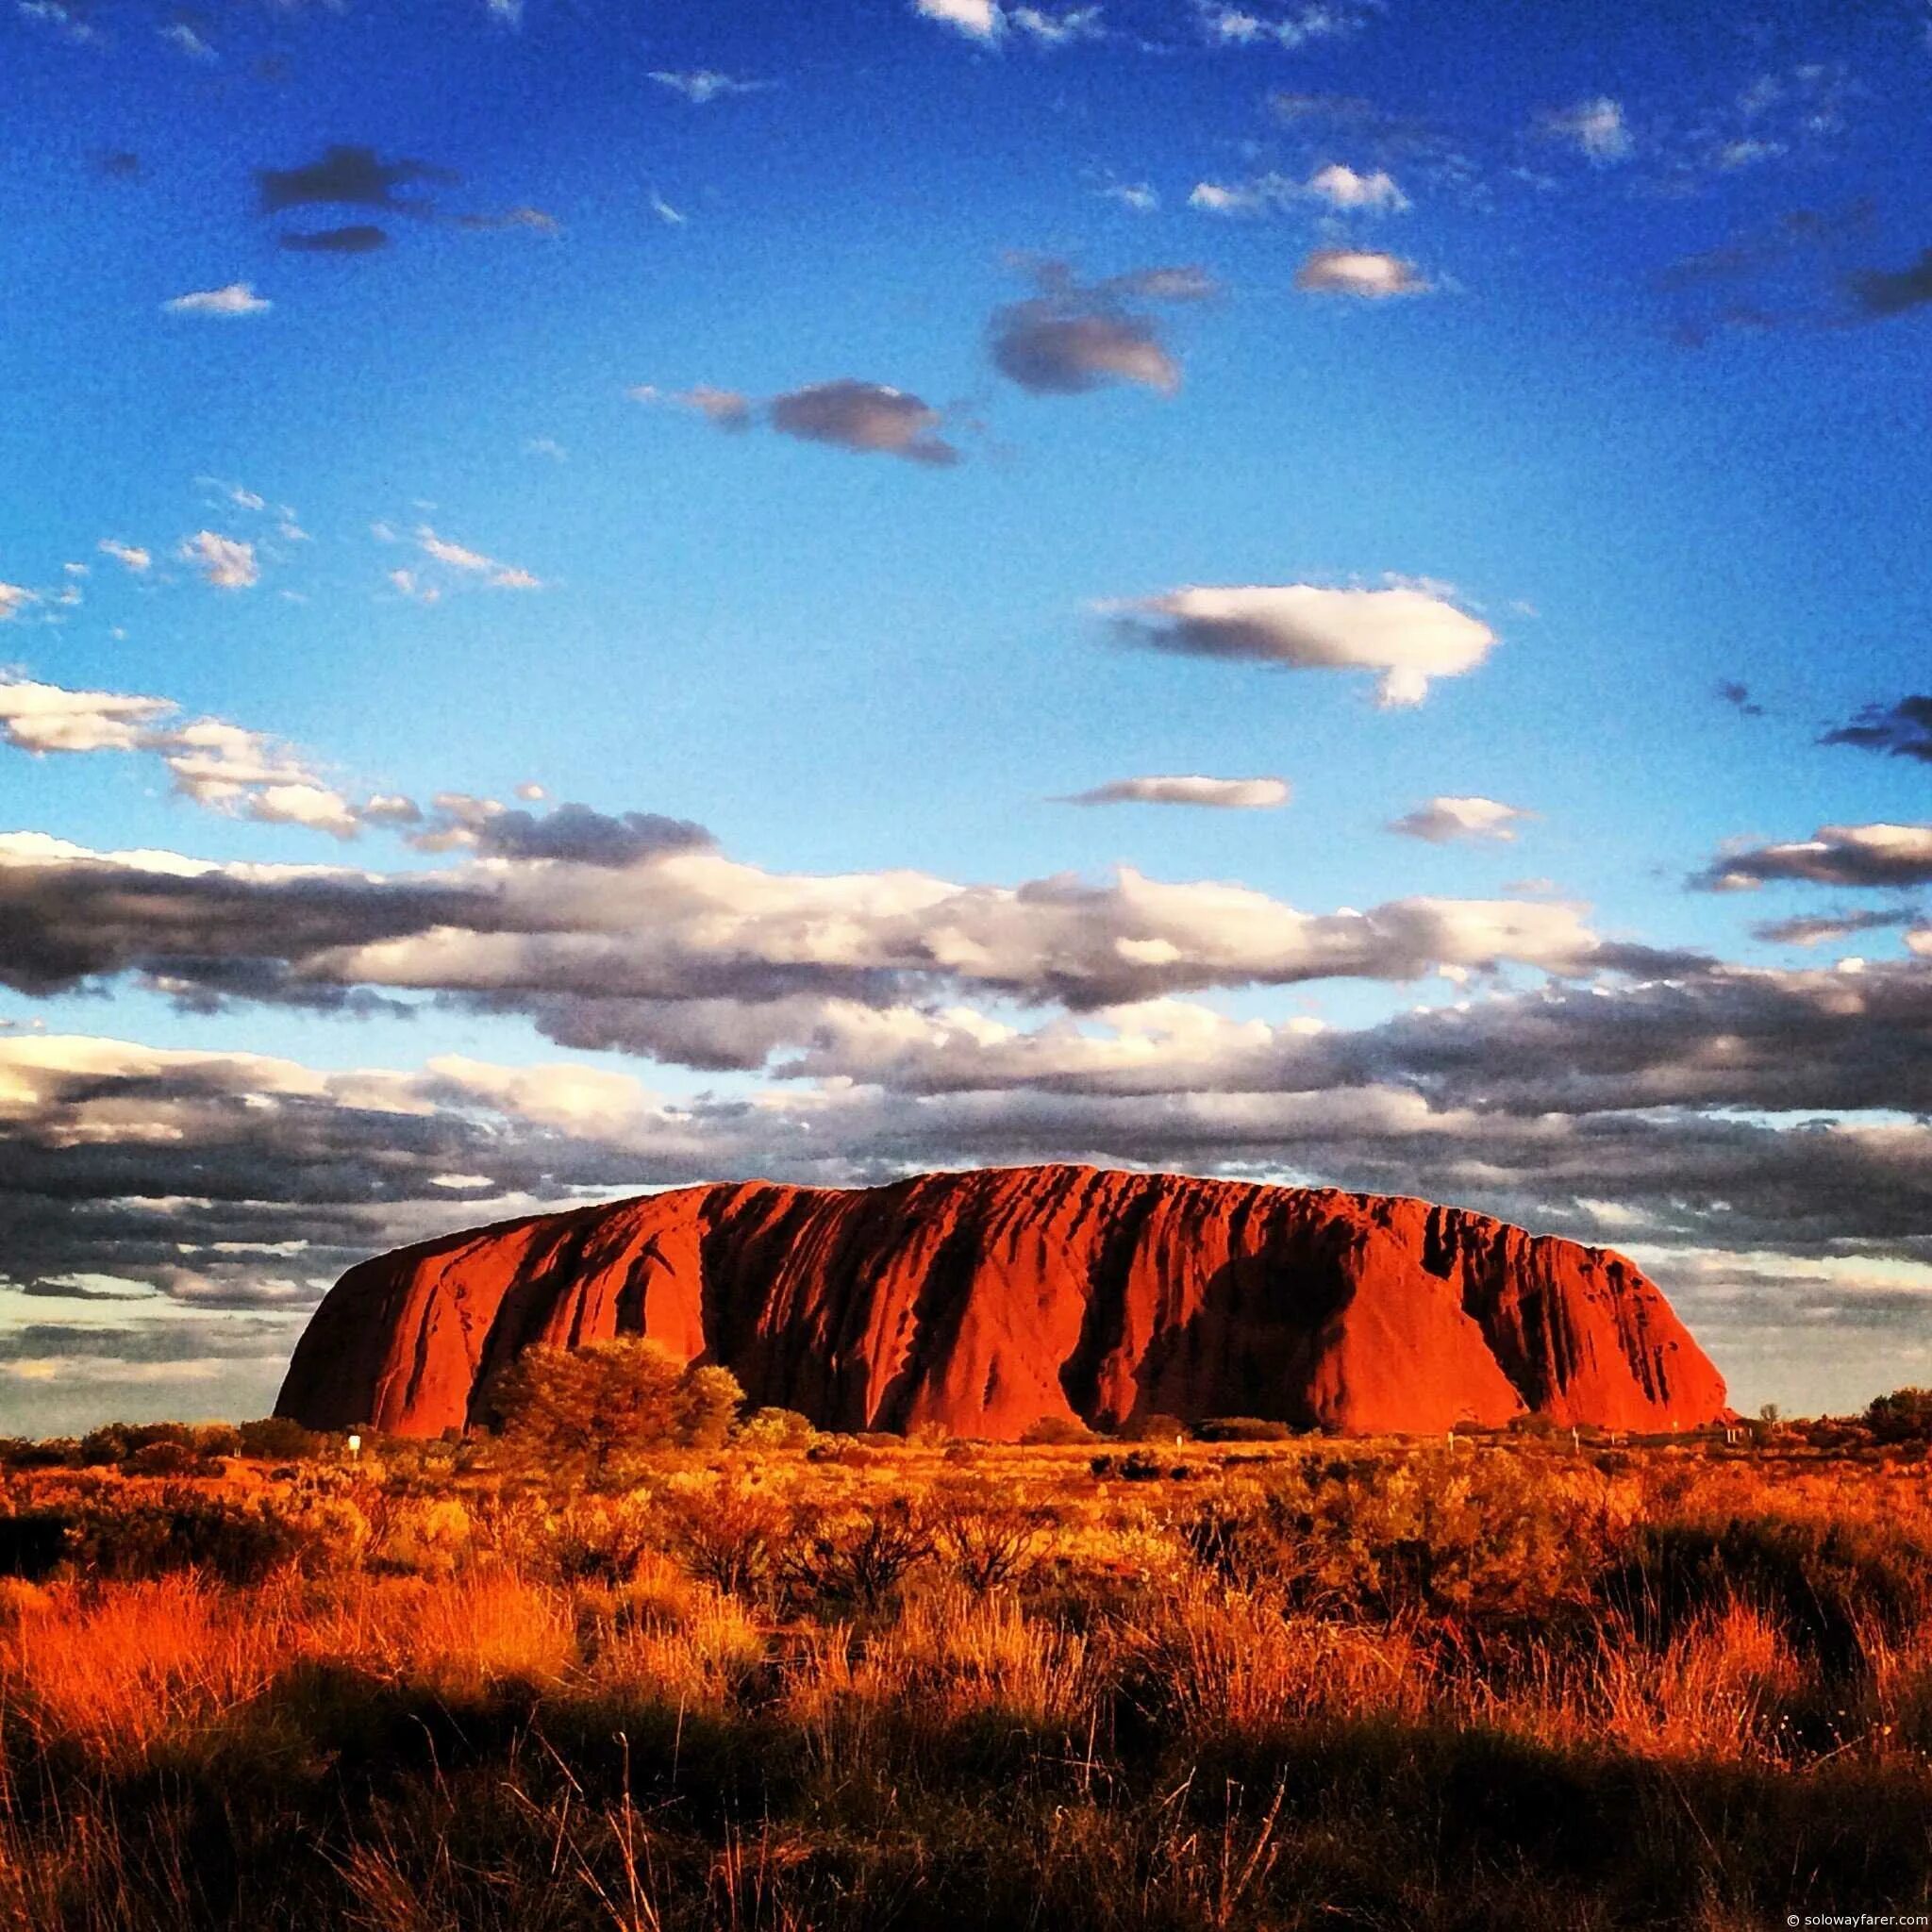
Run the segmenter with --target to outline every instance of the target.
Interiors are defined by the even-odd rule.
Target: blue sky
[[[561,0],[183,9],[31,0],[0,19],[11,110],[0,191],[8,325],[1,332],[0,827],[12,833],[0,985],[0,1124],[22,1179],[0,1189],[0,1426],[265,1407],[294,1324],[344,1259],[394,1239],[598,1191],[746,1171],[852,1181],[924,1165],[1060,1156],[1432,1193],[1633,1251],[1676,1298],[1748,1404],[1846,1405],[1932,1367],[1927,1043],[1932,1013],[1926,688],[1928,18],[1921,8],[1497,7],[901,4],[633,9]]]

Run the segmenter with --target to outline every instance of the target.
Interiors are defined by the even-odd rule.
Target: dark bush
[[[1932,1438],[1932,1390],[1906,1387],[1875,1398],[1868,1407],[1863,1420],[1873,1438],[1882,1443],[1924,1442]]]
[[[1301,1432],[1286,1422],[1269,1419],[1243,1417],[1208,1418],[1195,1425],[1193,1433],[1203,1442],[1239,1442],[1281,1441],[1292,1440]]]
[[[1020,1439],[1023,1443],[1039,1446],[1066,1445],[1087,1443],[1095,1441],[1093,1431],[1076,1418],[1047,1416],[1039,1419],[1027,1427]]]
[[[331,1445],[329,1437],[311,1431],[289,1418],[275,1416],[242,1423],[238,1431],[240,1453],[248,1457],[280,1462],[312,1458],[325,1453]]]
[[[70,1514],[42,1510],[0,1517],[0,1575],[37,1581],[50,1574],[65,1557],[75,1519]]]
[[[1178,1418],[1168,1414],[1153,1413],[1134,1417],[1124,1423],[1116,1432],[1120,1441],[1136,1443],[1174,1443],[1184,1439],[1187,1433],[1187,1424]]]

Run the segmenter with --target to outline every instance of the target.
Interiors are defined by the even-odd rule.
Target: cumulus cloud
[[[100,853],[36,834],[0,835],[0,980],[33,992],[135,973],[176,995],[329,1003],[356,991],[390,998],[435,994],[525,1013],[551,1038],[655,1052],[655,1029],[674,1007],[724,1000],[751,1014],[788,1001],[842,999],[874,1007],[945,999],[962,991],[1082,1010],[1179,991],[1352,977],[1407,981],[1448,966],[1482,973],[1511,961],[1559,974],[1645,968],[1660,956],[1601,941],[1572,904],[1425,898],[1312,914],[1239,884],[1157,881],[1128,868],[1099,881],[1061,874],[1011,885],[970,885],[908,872],[818,876],[767,872],[710,850],[695,828],[649,819],[616,832],[566,813],[558,826],[492,831],[504,809],[482,801],[456,841],[475,856],[444,870],[387,875],[330,867],[225,865],[167,853]],[[461,802],[439,798],[427,821],[448,823]]]
[[[1337,294],[1373,300],[1426,292],[1430,286],[1413,263],[1388,252],[1343,247],[1324,247],[1311,252],[1297,270],[1294,287],[1307,292]]]
[[[1191,775],[1147,775],[1116,780],[1068,797],[1062,802],[1089,806],[1131,803],[1194,806],[1231,809],[1273,808],[1287,804],[1291,793],[1288,782],[1277,777],[1238,779]]]
[[[11,621],[19,617],[22,612],[40,601],[39,594],[25,587],[0,581],[0,623]]]
[[[921,17],[937,22],[988,46],[997,45],[1009,34],[1017,34],[1048,48],[1105,37],[1100,5],[1071,7],[1055,13],[1025,4],[1007,5],[1001,0],[912,0],[912,10]]]
[[[1721,855],[1690,883],[1707,891],[1753,890],[1767,882],[1791,880],[1852,887],[1906,887],[1932,883],[1932,824],[1874,824],[1822,826],[1809,840],[1744,847]]]
[[[1379,672],[1378,700],[1387,707],[1421,703],[1431,678],[1459,675],[1479,666],[1497,641],[1490,626],[1432,591],[1407,586],[1379,590],[1344,589],[1291,584],[1272,586],[1187,587],[1153,597],[1103,606],[1127,639],[1157,648],[1192,656],[1260,661],[1299,669],[1366,669]]]
[[[145,573],[152,565],[151,552],[142,547],[127,544],[112,539],[103,539],[96,546],[100,552],[112,558],[129,571],[137,574]]]
[[[1824,744],[1849,745],[1932,764],[1932,694],[1907,695],[1889,707],[1877,705],[1865,706],[1853,723],[1826,731],[1818,741]]]
[[[1004,15],[997,0],[913,0],[913,10],[922,17],[938,22],[979,41],[991,42],[998,38],[1004,27]]]
[[[1550,137],[1573,145],[1596,164],[1609,164],[1628,158],[1634,145],[1621,103],[1608,95],[1585,99],[1543,117],[1542,129]]]
[[[266,312],[273,305],[271,301],[258,295],[251,283],[236,282],[218,288],[189,292],[163,302],[162,308],[168,313],[228,318],[249,316]]]
[[[1063,261],[1046,260],[1030,265],[1039,292],[1029,299],[1001,307],[991,317],[989,337],[991,358],[1000,372],[1034,394],[1076,394],[1115,382],[1130,382],[1169,393],[1179,386],[1180,365],[1166,345],[1149,305],[1196,303],[1219,292],[1210,276],[1193,265],[1151,268],[1083,284]]]
[[[774,397],[767,407],[768,419],[774,429],[794,438],[835,445],[861,454],[885,454],[927,466],[945,467],[960,461],[959,450],[938,435],[942,414],[914,394],[883,385],[848,378],[815,384]]]
[[[1402,835],[1439,843],[1458,841],[1514,841],[1516,824],[1534,816],[1524,809],[1477,795],[1437,795],[1391,823],[1388,829]]]
[[[161,760],[178,794],[208,809],[262,822],[303,825],[346,839],[356,836],[364,824],[392,823],[394,807],[416,808],[406,800],[372,800],[366,808],[356,808],[306,760],[262,733],[209,717],[178,723],[178,706],[163,697],[65,689],[16,678],[0,681],[0,741],[31,754],[116,752],[146,753]]]
[[[204,529],[182,541],[176,553],[183,561],[195,565],[208,584],[220,589],[232,590],[253,587],[260,576],[254,544]]]
[[[1379,169],[1363,174],[1344,164],[1331,163],[1317,170],[1306,183],[1305,192],[1340,209],[1354,211],[1377,211],[1399,212],[1409,208],[1408,200],[1387,172]]]
[[[23,680],[0,681],[0,735],[11,747],[36,754],[135,749],[142,744],[146,728],[176,708],[168,700],[142,696],[71,690]]]

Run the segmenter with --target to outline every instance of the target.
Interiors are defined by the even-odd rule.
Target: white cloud
[[[273,307],[271,300],[257,295],[251,284],[237,282],[216,289],[191,292],[166,301],[161,308],[168,313],[222,317],[250,316],[265,312]]]
[[[1111,199],[1137,213],[1149,213],[1157,211],[1160,205],[1160,197],[1151,184],[1142,183],[1112,183],[1098,191],[1104,197]]]
[[[1316,171],[1306,184],[1304,192],[1337,208],[1350,210],[1401,212],[1411,205],[1389,173],[1380,169],[1364,175],[1344,164],[1331,163]]]
[[[126,544],[113,539],[103,539],[97,545],[98,551],[112,558],[132,573],[143,573],[150,569],[152,562],[151,553],[143,547]]]
[[[1095,5],[1069,8],[1059,14],[1050,14],[1031,6],[1022,5],[1010,8],[1007,17],[1011,25],[1045,45],[1059,46],[1081,41],[1104,38],[1104,30],[1101,25],[1102,7]]]
[[[491,588],[513,590],[541,590],[541,580],[524,568],[509,565],[455,541],[444,539],[426,524],[417,527],[414,540],[425,556],[464,575],[480,576]],[[415,594],[413,580],[404,594]],[[392,583],[399,574],[391,573]]]
[[[39,594],[25,587],[0,580],[0,624],[15,619],[28,607],[40,601]]]
[[[0,738],[14,748],[35,753],[138,749],[144,727],[175,709],[169,700],[133,695],[69,690],[23,680],[0,683]]]
[[[1330,163],[1301,182],[1273,170],[1239,182],[1200,181],[1191,192],[1188,205],[1201,211],[1228,216],[1274,212],[1312,203],[1357,213],[1401,212],[1411,205],[1386,170],[1363,175],[1345,165]]]
[[[176,555],[198,568],[208,585],[228,590],[253,587],[259,579],[259,571],[254,544],[204,529],[182,541]]]
[[[178,707],[170,699],[144,695],[73,690],[24,680],[0,681],[0,741],[31,754],[139,752],[157,756],[169,771],[176,791],[203,808],[264,822],[298,824],[346,839],[355,837],[365,823],[385,823],[388,806],[406,806],[412,819],[421,816],[408,800],[375,800],[360,814],[304,760],[264,734],[214,718],[173,724]]]
[[[1271,45],[1291,51],[1315,41],[1355,31],[1361,25],[1361,12],[1336,0],[1314,0],[1283,16],[1265,17],[1222,0],[1196,0],[1196,13],[1203,34],[1210,43],[1226,46]]]
[[[1573,143],[1592,161],[1601,165],[1627,158],[1634,145],[1621,103],[1607,95],[1583,100],[1545,117],[1543,125],[1548,135]]]
[[[1296,273],[1295,287],[1303,291],[1340,294],[1374,300],[1426,292],[1430,286],[1411,262],[1387,252],[1337,247],[1317,249],[1308,256]]]
[[[761,91],[770,86],[769,82],[741,80],[713,70],[695,70],[675,71],[654,70],[648,75],[652,80],[683,97],[694,105],[703,106],[718,98]]]
[[[914,11],[924,18],[944,24],[973,38],[985,42],[995,41],[1004,29],[1004,14],[996,0],[913,0]]]
[[[1067,798],[1064,802],[1084,805],[1136,803],[1191,806],[1234,809],[1273,808],[1289,803],[1291,789],[1286,781],[1277,777],[1237,779],[1192,775],[1147,775],[1116,780]]]
[[[1481,664],[1497,640],[1487,625],[1429,591],[1406,586],[1384,590],[1341,589],[1291,583],[1278,586],[1186,587],[1156,597],[1101,606],[1136,640],[1164,650],[1203,657],[1259,660],[1294,668],[1372,669],[1381,674],[1377,697],[1386,707],[1420,703],[1431,678],[1461,675]]]
[[[1390,824],[1390,831],[1433,842],[1484,840],[1510,842],[1516,838],[1515,824],[1535,815],[1521,808],[1477,795],[1438,795]]]

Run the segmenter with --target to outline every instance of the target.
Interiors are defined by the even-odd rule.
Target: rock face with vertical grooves
[[[756,1181],[700,1186],[500,1224],[407,1248],[357,1265],[327,1294],[296,1348],[276,1411],[321,1429],[363,1424],[411,1436],[467,1426],[489,1374],[527,1346],[640,1335],[733,1370],[755,1404],[795,1407],[825,1428],[901,1430],[929,1421],[963,1436],[1012,1439],[1046,1416],[1113,1424],[1139,1414],[1255,1416],[1353,1431],[1439,1430],[1461,1422],[1492,1426],[1532,1410],[1560,1422],[1644,1430],[1700,1425],[1725,1412],[1724,1381],[1653,1284],[1622,1256],[1419,1200],[1053,1165],[931,1174],[872,1190],[806,1189]]]

